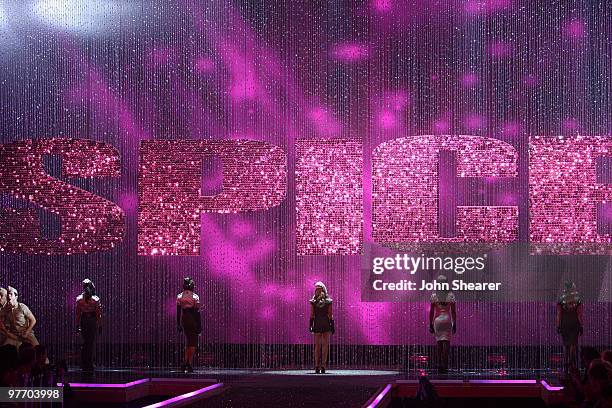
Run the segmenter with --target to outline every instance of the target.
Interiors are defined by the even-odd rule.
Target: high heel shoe
[[[315,374],[319,374],[320,372],[320,368],[319,367],[315,367]]]
[[[326,371],[324,367],[321,367],[321,374],[325,374]]]

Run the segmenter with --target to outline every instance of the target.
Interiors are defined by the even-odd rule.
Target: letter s
[[[62,176],[68,178],[87,178],[120,175],[120,156],[115,148],[103,142],[77,139],[52,138],[46,139],[18,141],[0,146],[0,192],[41,207],[59,216],[61,224],[61,233],[58,239],[44,239],[40,233],[40,221],[35,208],[0,208],[0,251],[29,253],[34,254],[72,254],[93,252],[111,249],[122,241],[125,229],[124,213],[117,205],[88,191],[81,189],[52,177],[46,173],[43,164],[43,155],[59,155],[62,160]]]

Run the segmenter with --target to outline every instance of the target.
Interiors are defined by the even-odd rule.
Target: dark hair
[[[588,370],[588,375],[591,379],[599,381],[608,381],[608,370],[606,365],[603,360],[596,359],[592,361],[592,362]]]
[[[93,297],[95,294],[95,286],[91,280],[87,278],[88,279],[83,280],[84,296],[85,299],[89,299]]]
[[[581,348],[580,355],[584,365],[587,370],[590,363],[590,362],[596,359],[600,358],[600,354],[597,350],[596,348],[590,346],[586,346]]]
[[[189,290],[193,291],[194,287],[195,289],[195,284],[194,280],[190,277],[185,277],[183,283],[183,289],[185,290]]]

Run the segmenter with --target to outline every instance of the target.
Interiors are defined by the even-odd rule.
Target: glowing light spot
[[[369,52],[365,45],[359,43],[353,42],[346,43],[338,44],[332,47],[331,54],[332,58],[342,62],[349,63],[353,63],[362,61],[368,58]]]
[[[0,3],[0,29],[4,29],[7,28],[9,24],[8,19],[8,18],[4,9]]]
[[[450,129],[450,123],[448,119],[445,118],[441,118],[434,121],[433,126],[433,131],[437,134],[443,133],[447,133]]]
[[[214,70],[215,66],[214,62],[211,58],[204,56],[202,56],[197,58],[194,62],[194,67],[197,73],[204,74],[210,73]]]
[[[388,110],[384,110],[379,114],[378,121],[381,128],[386,130],[396,128],[397,126],[397,118],[396,118],[394,113]]]
[[[391,11],[393,6],[391,0],[373,0],[372,5],[375,11],[382,13],[386,13]]]
[[[118,1],[84,0],[42,0],[35,2],[32,6],[32,12],[37,19],[49,25],[59,28],[82,34],[94,34],[103,32],[107,32],[114,28],[119,27],[121,20],[121,15],[125,14],[134,17],[135,8],[127,3]]]
[[[502,41],[494,41],[489,47],[489,51],[490,55],[494,58],[504,58],[510,56],[512,52],[512,44],[508,42]]]
[[[473,87],[479,84],[479,78],[475,73],[469,72],[464,74],[461,78],[461,82],[462,86],[467,87]]]
[[[573,20],[568,22],[565,28],[565,32],[568,37],[573,40],[577,40],[585,38],[587,33],[587,29],[585,23],[580,20]]]
[[[485,117],[479,114],[473,113],[469,115],[468,115],[465,120],[465,125],[467,129],[472,130],[476,130],[481,129],[486,126],[485,125],[486,122]]]

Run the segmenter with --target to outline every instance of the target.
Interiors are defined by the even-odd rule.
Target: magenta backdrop
[[[181,341],[174,324],[174,301],[184,275],[194,276],[206,319],[203,343],[309,343],[307,300],[317,279],[326,282],[335,303],[336,343],[377,345],[433,343],[426,326],[428,302],[362,302],[361,287],[372,256],[391,253],[372,241],[372,152],[379,144],[399,137],[434,134],[487,136],[511,144],[519,154],[517,179],[455,179],[453,155],[441,155],[442,228],[453,228],[457,205],[518,205],[518,243],[490,252],[486,270],[475,279],[504,281],[504,293],[459,296],[459,329],[454,345],[535,345],[543,348],[560,342],[554,328],[555,301],[565,279],[575,279],[586,300],[585,343],[611,344],[610,297],[612,264],[603,256],[530,256],[524,245],[528,236],[528,139],[530,135],[610,135],[612,128],[612,10],[606,0],[537,2],[527,0],[327,1],[167,1],[34,0],[0,5],[0,118],[2,143],[64,136],[105,142],[117,148],[121,159],[120,178],[64,179],[57,159],[50,157],[46,164],[47,172],[116,203],[125,213],[126,234],[119,246],[109,251],[82,255],[0,254],[0,285],[14,285],[40,320],[36,332],[46,342],[74,345],[73,303],[84,277],[94,279],[106,310],[104,342],[164,344]],[[287,156],[287,193],[277,206],[261,211],[233,214],[205,213],[201,218],[201,254],[197,256],[138,256],[138,182],[140,142],[158,139],[247,139],[279,146]],[[298,255],[297,243],[301,204],[324,210],[325,202],[296,203],[296,152],[309,151],[302,139],[352,139],[363,142],[363,159],[358,145],[347,141],[352,161],[337,166],[363,170],[363,193],[336,180],[331,185],[348,200],[363,200],[363,224],[351,217],[347,230],[354,236],[363,227],[364,245],[352,241],[352,250],[363,249],[364,255]],[[218,163],[205,161],[203,191],[217,191],[222,181]],[[43,234],[57,234],[58,222],[51,214],[40,210]],[[24,206],[24,202],[2,194],[3,206]],[[610,166],[604,160],[597,175],[606,183]],[[605,206],[599,218],[604,230],[612,215]],[[322,154],[320,160],[329,165],[334,161]],[[435,271],[427,271],[422,278],[435,277]]]

